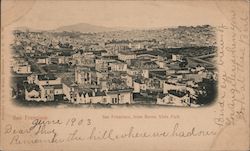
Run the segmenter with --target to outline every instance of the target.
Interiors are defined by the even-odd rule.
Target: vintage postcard
[[[64,0],[1,0],[1,59],[0,146],[0,150],[29,151],[57,150],[102,151],[120,150],[145,151],[187,150],[204,151],[249,150],[249,10],[249,1],[245,0],[232,1],[228,0],[221,1],[217,0],[203,1],[197,0],[169,1],[145,0],[141,1],[111,0],[94,1]]]

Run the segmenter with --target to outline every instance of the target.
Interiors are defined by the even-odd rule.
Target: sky
[[[220,24],[225,17],[223,17],[223,12],[219,9],[214,1],[200,2],[202,1],[182,1],[178,2],[168,1],[93,1],[54,1],[37,1],[31,5],[30,9],[25,8],[26,12],[15,21],[13,25],[21,27],[28,27],[34,29],[55,29],[61,26],[70,25],[80,23],[85,23],[109,27],[143,28],[166,27],[170,27],[182,25],[193,26],[206,24],[215,25]],[[23,1],[19,6],[20,11],[22,6],[24,7],[27,1]]]

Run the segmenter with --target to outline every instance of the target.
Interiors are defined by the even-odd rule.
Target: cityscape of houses
[[[78,32],[69,32],[17,30],[13,31],[14,40],[11,46],[12,50],[11,70],[12,74],[12,97],[17,103],[28,102],[44,103],[51,102],[58,104],[92,104],[111,105],[120,104],[131,105],[138,104],[149,105],[182,106],[196,107],[211,104],[216,97],[217,88],[216,49],[215,31],[213,27],[209,25],[191,27],[181,26],[174,28],[143,30],[116,31],[84,33]]]

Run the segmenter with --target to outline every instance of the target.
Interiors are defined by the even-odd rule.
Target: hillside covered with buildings
[[[14,40],[12,46],[12,58],[11,62],[12,82],[12,96],[15,102],[23,104],[35,103],[36,104],[45,104],[49,102],[56,104],[99,104],[103,105],[126,104],[140,104],[155,105],[178,106],[198,106],[210,104],[215,99],[217,90],[216,49],[215,29],[208,25],[192,27],[181,26],[174,28],[168,28],[141,30],[122,30],[102,32],[87,32],[83,33],[78,31],[40,31],[18,30],[13,31]]]

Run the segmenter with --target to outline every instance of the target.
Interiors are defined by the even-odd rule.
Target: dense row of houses
[[[25,60],[23,56],[14,56],[12,62],[12,69],[16,74],[27,74],[27,79],[24,83],[25,89],[25,100],[30,101],[58,101],[62,100],[77,104],[90,104],[94,103],[107,104],[132,104],[152,99],[154,104],[165,105],[188,106],[192,105],[202,91],[199,87],[199,83],[203,82],[204,79],[211,79],[217,82],[217,74],[214,70],[209,70],[204,66],[199,65],[185,66],[185,56],[177,53],[166,54],[157,47],[165,43],[153,39],[144,40],[129,40],[101,39],[107,35],[95,36],[91,34],[81,35],[78,40],[67,36],[62,36],[50,33],[30,33],[26,34],[21,32],[16,34],[15,46],[22,46],[20,51],[30,58]],[[46,72],[41,73],[32,71],[30,62],[33,62],[43,69],[47,68]],[[62,72],[58,72],[61,65],[64,68]],[[32,57],[32,61],[28,60]]]
[[[32,101],[54,101],[57,99],[55,98],[67,100],[72,103],[77,103],[75,104],[84,103],[90,103],[113,104],[129,104],[133,101],[132,94],[132,89],[112,90],[109,91],[97,89],[91,89],[82,87],[75,82],[71,81],[72,79],[68,78],[63,80],[60,78],[55,77],[53,74],[46,74],[42,75],[32,74],[31,75],[27,77],[27,80],[25,84],[25,100]]]
[[[10,62],[11,62],[11,66],[13,70],[13,72],[14,72],[18,74],[27,74],[32,73],[31,70],[31,66],[26,60],[22,58],[17,56],[13,56],[13,57]]]
[[[197,92],[198,82],[202,82],[203,78],[215,78],[213,74],[201,67],[192,68],[192,69],[183,70],[181,74],[177,71],[169,75],[169,68],[152,68],[154,69],[147,68],[139,70],[140,69],[130,66],[128,68],[127,64],[121,61],[117,60],[110,61],[99,59],[98,62],[99,67],[92,69],[88,67],[76,66],[71,77],[64,78],[62,79],[52,74],[32,74],[27,77],[27,83],[25,89],[25,99],[32,101],[45,101],[66,100],[72,103],[81,104],[95,103],[106,104],[126,104],[135,103],[133,100],[133,94],[139,94],[146,93],[148,90],[157,92],[156,99],[156,104],[165,105],[177,105],[184,106],[191,105],[191,99],[197,99]]]

